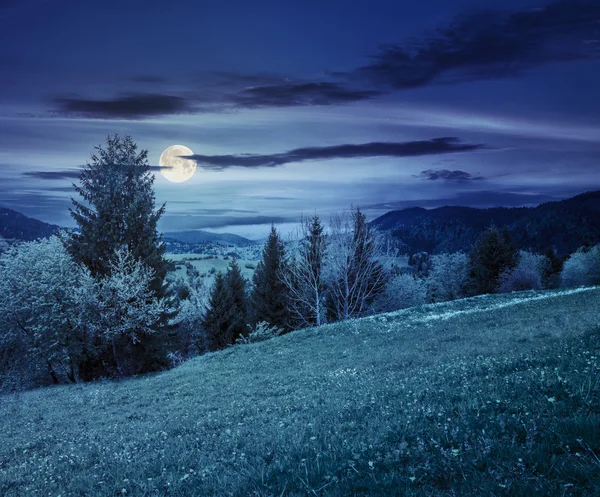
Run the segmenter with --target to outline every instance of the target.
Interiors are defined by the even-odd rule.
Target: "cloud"
[[[241,226],[266,225],[275,224],[292,221],[297,221],[296,217],[292,218],[277,216],[267,216],[263,215],[253,216],[213,216],[201,215],[197,216],[185,215],[171,215],[165,214],[161,220],[161,226],[170,228],[163,228],[167,231],[178,230],[216,228],[222,228],[228,226]]]
[[[50,180],[71,179],[75,179],[79,178],[80,170],[72,169],[65,169],[67,170],[51,171],[31,171],[23,172],[22,175],[39,179]]]
[[[406,157],[472,151],[484,148],[482,144],[463,144],[455,137],[443,137],[429,140],[405,142],[374,142],[362,144],[347,144],[324,147],[310,147],[296,149],[281,153],[272,154],[202,155],[196,154],[184,157],[196,161],[198,165],[205,169],[220,170],[235,166],[252,168],[257,167],[273,167],[310,160],[320,160],[385,156],[390,157]]]
[[[433,84],[449,84],[468,81],[518,76],[526,70],[549,63],[599,59],[600,51],[595,43],[585,42],[598,37],[598,24],[600,20],[600,4],[596,1],[560,0],[548,4],[544,7],[513,12],[481,11],[462,16],[449,26],[437,29],[434,35],[402,44],[391,44],[382,46],[379,52],[372,57],[372,62],[349,73],[333,73],[354,80],[363,80],[369,84],[399,90],[421,87]]]
[[[479,176],[474,176],[468,172],[457,170],[452,170],[442,169],[436,170],[430,169],[422,171],[419,175],[412,175],[415,177],[432,181],[439,180],[458,182],[464,182],[482,180],[486,178]]]
[[[108,100],[101,100],[77,98],[56,98],[52,100],[58,105],[57,112],[68,115],[106,119],[116,119],[123,118],[136,119],[164,115],[179,114],[191,112],[190,103],[182,97],[169,95],[142,93],[134,93]]]
[[[339,83],[329,82],[310,82],[306,83],[281,83],[247,88],[232,96],[232,102],[235,106],[245,108],[320,105],[328,105],[352,102],[369,99],[381,94],[381,91],[350,89]]]

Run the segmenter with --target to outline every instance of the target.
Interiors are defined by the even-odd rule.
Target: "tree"
[[[73,184],[75,190],[83,199],[83,204],[71,198],[73,207],[70,211],[81,232],[74,233],[68,242],[68,249],[76,261],[84,264],[95,278],[109,275],[113,257],[118,248],[124,247],[136,258],[152,269],[154,274],[151,286],[153,294],[164,295],[163,282],[170,264],[164,257],[166,249],[157,230],[157,223],[164,212],[165,204],[155,211],[155,197],[153,187],[154,178],[147,160],[147,150],[140,151],[130,136],[121,137],[116,135],[107,137],[106,149],[97,145],[89,163],[84,166],[79,178],[80,186]]]
[[[91,336],[86,322],[82,317],[83,308],[81,304],[85,299],[90,289],[83,271],[72,260],[58,236],[10,247],[0,258],[0,357],[0,375],[11,370],[11,375],[21,378],[20,384],[27,387],[40,386],[49,380],[54,383],[79,382],[79,365],[82,357],[91,346]]]
[[[301,221],[300,234],[300,246],[296,253],[292,255],[288,265],[280,273],[280,277],[283,281],[287,290],[287,301],[286,305],[295,328],[318,326],[324,323],[326,311],[326,300],[325,265],[327,240],[324,229],[318,216],[314,215],[311,219],[303,217]]]
[[[246,281],[243,277],[237,261],[232,259],[225,275],[217,273],[210,295],[208,308],[202,322],[207,348],[212,351],[224,348],[235,343],[236,339],[248,334],[246,323],[247,316]]]
[[[349,216],[337,215],[332,218],[329,248],[327,260],[328,264],[329,310],[333,320],[343,320],[361,316],[369,312],[369,306],[377,295],[384,291],[390,273],[384,268],[380,261],[384,256],[374,234],[366,220],[366,216],[357,208]]]
[[[487,294],[496,292],[499,284],[500,275],[507,270],[513,269],[517,265],[518,259],[518,253],[513,243],[509,232],[505,228],[501,233],[495,226],[491,226],[482,233],[469,254],[469,286],[468,290],[471,295]]]
[[[285,250],[283,242],[273,225],[263,249],[262,258],[258,264],[253,276],[253,284],[249,301],[251,325],[255,327],[257,323],[264,321],[273,327],[288,328],[290,319],[286,303],[288,296],[288,290],[280,275],[286,271]]]
[[[391,277],[384,291],[375,298],[373,306],[374,313],[379,313],[390,312],[420,305],[427,303],[427,287],[424,279],[411,274],[399,274]]]
[[[155,211],[154,178],[147,160],[147,150],[140,151],[130,136],[121,137],[115,135],[107,137],[106,147],[96,146],[89,162],[83,169],[79,176],[80,185],[73,185],[83,202],[72,199],[73,208],[69,211],[80,228],[65,242],[75,261],[88,267],[92,277],[99,281],[111,275],[119,258],[118,251],[124,249],[132,258],[151,270],[152,277],[148,299],[162,299],[170,295],[170,291],[164,280],[171,264],[163,257],[166,249],[157,230],[157,223],[165,209],[164,205]],[[119,339],[117,345],[127,350],[127,356],[136,358],[137,372],[149,371],[162,368],[167,363],[162,350],[168,338],[167,334],[177,313],[172,300],[166,305],[157,305],[165,313],[153,322],[156,333],[143,333],[143,340],[136,342]],[[86,364],[86,368],[94,368],[94,376],[103,375],[100,365]],[[116,358],[119,354],[114,353],[108,355]],[[132,337],[132,333],[122,335]]]
[[[568,287],[585,286],[600,285],[600,243],[588,249],[581,248],[572,254],[564,263],[561,275],[561,287]]]
[[[543,277],[551,263],[546,256],[525,251],[520,251],[518,264],[513,268],[509,268],[500,275],[499,282],[498,293],[504,293],[528,290],[540,290],[543,286]]]
[[[116,250],[114,260],[110,262],[110,273],[96,281],[89,274],[90,285],[94,285],[96,290],[92,307],[95,311],[91,323],[95,336],[101,336],[110,345],[116,371],[119,376],[138,373],[142,368],[135,361],[135,354],[122,354],[122,350],[128,346],[142,342],[145,336],[156,333],[156,325],[169,310],[169,304],[166,298],[153,298],[151,286],[154,276],[154,271],[137,259],[125,247]],[[122,342],[122,347],[118,347],[118,342]]]
[[[431,302],[440,302],[454,300],[465,296],[465,285],[468,275],[468,259],[467,255],[461,252],[456,253],[432,255],[430,259],[431,268],[428,276],[426,280],[427,286],[428,300]]]
[[[230,313],[230,322],[228,332],[230,339],[230,343],[235,343],[235,339],[241,336],[246,336],[248,333],[247,323],[248,311],[247,296],[246,291],[247,281],[243,276],[239,265],[235,257],[229,264],[225,277],[225,283],[229,309]]]

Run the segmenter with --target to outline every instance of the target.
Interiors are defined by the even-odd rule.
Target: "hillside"
[[[543,252],[549,247],[554,247],[559,256],[565,256],[584,245],[593,245],[600,242],[600,191],[592,191],[562,201],[545,203],[533,208],[492,208],[484,209],[455,206],[447,206],[429,210],[422,208],[412,208],[389,212],[372,221],[373,226],[385,231],[391,231],[394,237],[402,242],[404,251],[411,253],[422,251],[432,253],[468,251],[484,229],[492,223],[501,228],[506,227],[511,233],[518,248]]]
[[[9,208],[0,207],[0,236],[9,240],[32,241],[41,238],[49,237],[59,229],[59,226],[46,223],[26,216]]]
[[[266,342],[235,347],[196,358],[171,371],[127,380],[55,387],[0,397],[0,495],[183,496],[428,495],[596,495],[600,485],[600,383],[597,376],[600,363],[600,288],[585,288],[561,292],[531,292],[486,296],[427,306],[295,332]]]

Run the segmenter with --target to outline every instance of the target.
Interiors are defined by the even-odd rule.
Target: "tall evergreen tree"
[[[289,315],[286,305],[288,296],[287,288],[282,278],[282,272],[286,271],[285,250],[283,242],[273,225],[264,247],[261,260],[258,264],[253,276],[253,284],[249,302],[249,312],[250,324],[254,327],[258,323],[262,321],[268,322],[272,327],[285,328],[289,327]]]
[[[497,292],[500,275],[506,271],[515,268],[518,262],[519,254],[513,243],[509,232],[505,229],[501,232],[494,226],[490,226],[481,235],[469,254],[469,267],[468,294],[477,295]]]
[[[75,260],[86,265],[95,278],[109,275],[111,262],[117,249],[124,248],[155,271],[151,287],[156,294],[161,293],[164,279],[170,265],[164,256],[166,249],[157,230],[157,222],[164,213],[165,204],[155,211],[155,197],[153,188],[154,176],[150,171],[146,150],[139,151],[131,136],[120,137],[115,135],[107,137],[106,147],[96,146],[90,162],[85,165],[79,177],[80,185],[73,184],[75,191],[82,197],[83,203],[72,199],[73,208],[69,209],[81,232],[72,234],[67,247]]]
[[[248,332],[247,327],[247,310],[246,281],[237,262],[234,258],[230,263],[225,275],[217,273],[211,292],[208,309],[202,322],[207,346],[209,350],[218,350],[233,344],[240,335],[246,336]]]
[[[204,341],[207,348],[212,351],[224,348],[231,343],[227,336],[229,316],[228,301],[225,282],[225,278],[222,272],[216,274],[214,283],[211,290],[208,308],[205,315],[202,323],[204,332]]]
[[[151,291],[150,298],[160,298],[169,296],[169,290],[165,282],[165,277],[171,265],[164,257],[166,248],[157,229],[157,223],[164,212],[165,205],[155,210],[154,179],[147,158],[147,150],[140,150],[130,136],[121,137],[108,135],[105,147],[96,146],[90,160],[80,173],[79,185],[73,184],[75,191],[83,198],[82,202],[72,199],[73,206],[70,211],[80,230],[66,240],[67,249],[77,263],[81,263],[89,269],[93,277],[98,280],[111,275],[111,268],[118,250],[123,249],[152,270],[152,279],[149,285]],[[157,332],[146,336],[140,341],[134,343],[126,338],[119,339],[117,345],[133,363],[128,370],[137,373],[159,369],[167,366],[165,344],[168,340],[167,323],[177,312],[171,300],[155,326]],[[94,375],[103,375],[105,368],[99,358],[95,363],[82,365],[82,370],[95,370]]]

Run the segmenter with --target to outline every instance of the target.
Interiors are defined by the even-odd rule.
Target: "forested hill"
[[[553,246],[560,256],[568,255],[581,246],[600,243],[600,190],[581,194],[561,201],[544,203],[532,208],[489,208],[485,209],[455,206],[447,206],[429,210],[422,208],[411,208],[389,212],[371,222],[374,227],[392,232],[393,236],[402,242],[404,250],[408,253],[423,251],[434,253],[468,251],[484,229],[492,224],[500,228],[506,227],[512,235],[514,241],[519,248],[542,252]]]
[[[49,224],[26,216],[9,208],[0,207],[0,236],[9,240],[32,241],[41,238],[49,237],[57,231],[60,227],[56,225]]]

